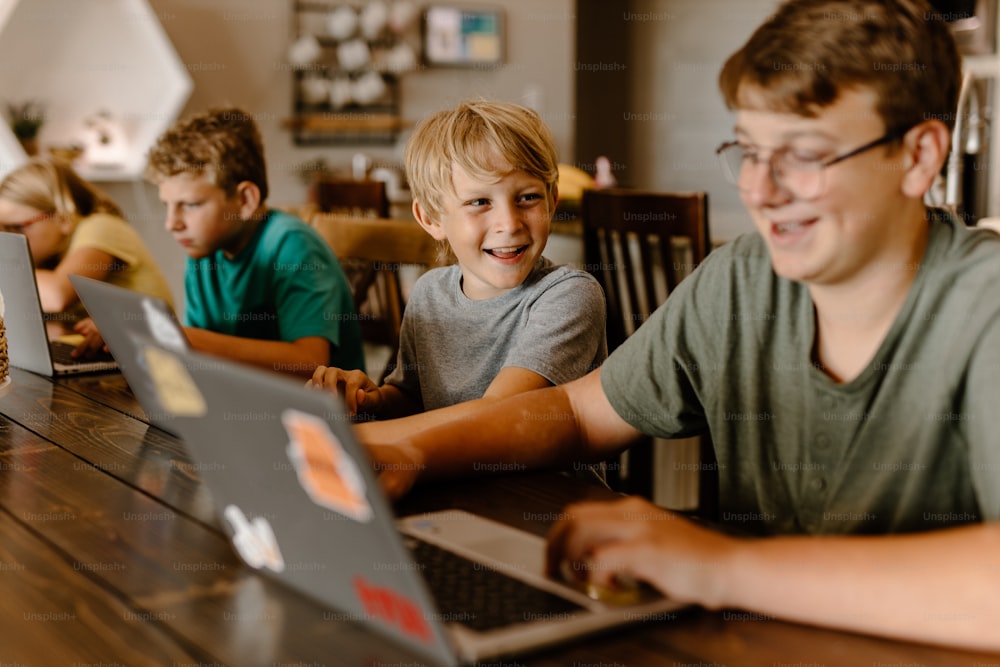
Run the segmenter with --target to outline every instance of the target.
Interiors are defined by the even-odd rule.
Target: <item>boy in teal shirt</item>
[[[268,188],[261,136],[251,115],[237,108],[211,110],[177,124],[163,135],[151,151],[148,172],[167,208],[166,227],[189,256],[185,280],[185,333],[194,349],[285,373],[310,377],[317,366],[330,364],[359,369],[365,368],[360,331],[348,282],[332,250],[317,232],[296,217],[266,207]]]

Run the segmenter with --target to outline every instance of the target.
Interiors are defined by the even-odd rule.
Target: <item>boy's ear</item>
[[[921,198],[930,189],[948,157],[950,141],[950,132],[945,124],[937,120],[931,120],[919,124],[909,131],[904,139],[904,149],[906,153],[904,160],[905,173],[902,185],[903,193],[912,198]]]
[[[249,181],[242,181],[237,186],[235,195],[239,202],[240,212],[241,218],[248,220],[256,213],[261,204],[261,193],[259,187],[255,184]]]
[[[435,240],[442,241],[446,240],[445,230],[436,220],[432,219],[417,199],[414,199],[412,206],[412,211],[416,220],[426,232],[432,236]]]
[[[553,183],[551,190],[550,210],[553,216],[555,215],[555,212],[559,202],[559,192],[557,183]]]

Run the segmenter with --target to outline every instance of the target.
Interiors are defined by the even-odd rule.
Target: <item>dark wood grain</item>
[[[12,369],[13,390],[0,400],[0,410],[11,420],[77,457],[76,467],[91,466],[163,501],[174,511],[213,525],[217,522],[210,497],[200,483],[197,468],[180,440],[140,420],[108,407],[60,381],[55,383],[29,372]],[[92,389],[97,392],[101,385],[93,385]]]
[[[166,664],[192,664],[206,657],[191,654],[159,624],[107,590],[100,581],[94,581],[75,565],[67,562],[26,526],[0,511],[0,623],[3,638],[0,642],[0,665],[64,665],[98,663],[158,666]]]
[[[87,665],[313,665],[406,666],[422,664],[417,659],[326,607],[242,565],[233,552],[183,442],[147,424],[133,409],[134,399],[115,374],[55,381],[14,369],[14,391],[0,398],[0,665],[83,667]],[[534,667],[678,667],[686,665],[963,665],[975,667],[1000,664],[1000,656],[965,652],[796,625],[741,612],[691,609],[544,651],[497,661],[495,665]],[[403,514],[453,507],[480,513],[543,536],[570,501],[611,499],[617,495],[564,474],[542,472],[421,485],[396,508]],[[317,554],[317,567],[336,567],[336,554]]]
[[[123,375],[116,371],[80,375],[64,376],[55,379],[55,383],[74,390],[101,404],[114,409],[124,414],[148,423],[147,414],[136,399]]]

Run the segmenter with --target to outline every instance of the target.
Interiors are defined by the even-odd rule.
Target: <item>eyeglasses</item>
[[[53,216],[55,212],[43,212],[27,220],[20,222],[0,222],[0,230],[7,232],[19,233],[23,233],[25,229],[38,222],[40,222]]]
[[[773,149],[767,159],[771,177],[775,185],[799,199],[808,200],[820,197],[824,188],[824,172],[826,168],[902,137],[907,130],[893,130],[872,141],[845,153],[828,158],[802,154],[789,146]],[[746,179],[750,166],[764,161],[759,148],[742,144],[738,141],[729,141],[721,145],[716,151],[721,163],[723,173],[727,180],[742,191],[746,191],[750,188]]]

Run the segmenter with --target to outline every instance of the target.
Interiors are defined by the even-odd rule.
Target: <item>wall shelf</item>
[[[293,0],[293,31],[289,57],[293,80],[292,118],[285,122],[296,145],[337,145],[392,144],[407,125],[400,116],[400,74],[417,63],[416,51],[408,41],[412,20],[394,30],[388,14],[397,4],[345,2],[338,0]],[[366,12],[374,11],[380,5],[385,11],[384,21],[375,22],[376,29],[365,32]],[[406,59],[407,48],[412,56],[409,66]]]
[[[301,113],[283,123],[292,131],[298,145],[319,145],[335,143],[351,144],[362,143],[394,143],[399,133],[409,125],[392,110],[366,110],[314,113]]]

